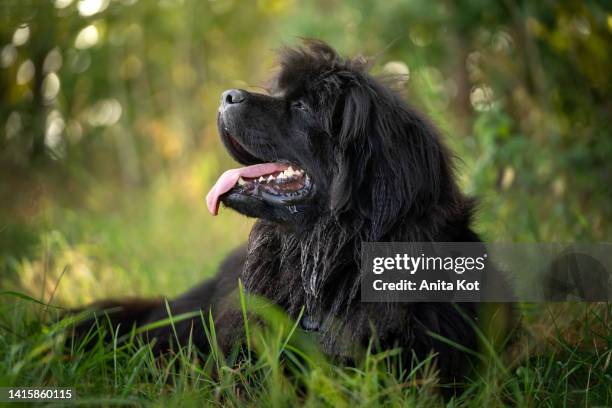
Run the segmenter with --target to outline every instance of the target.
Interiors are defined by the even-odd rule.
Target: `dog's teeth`
[[[260,182],[264,182],[265,180],[263,176],[260,176],[258,180]]]
[[[275,181],[273,180],[275,179],[274,176],[270,175],[267,180],[269,182]]]
[[[241,176],[238,180],[238,184],[239,186],[243,186],[246,185],[246,182]]]

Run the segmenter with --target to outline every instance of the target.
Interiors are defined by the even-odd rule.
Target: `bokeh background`
[[[274,48],[300,43],[299,37],[323,38],[345,55],[362,54],[372,59],[374,74],[400,74],[409,101],[434,119],[458,157],[458,171],[464,191],[481,198],[476,228],[487,240],[507,242],[575,242],[610,241],[612,212],[612,141],[611,132],[612,10],[604,1],[455,1],[275,0],[4,0],[0,2],[0,288],[20,291],[45,301],[71,306],[106,296],[176,294],[211,274],[227,251],[245,241],[252,221],[226,210],[214,219],[205,209],[203,197],[221,171],[234,165],[220,146],[214,120],[221,91],[235,87],[257,90],[274,72]]]

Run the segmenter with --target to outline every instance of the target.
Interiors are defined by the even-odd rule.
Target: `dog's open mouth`
[[[227,194],[239,194],[260,199],[271,204],[280,205],[293,205],[308,196],[311,188],[311,179],[298,165],[280,162],[264,163],[260,162],[249,166],[228,170],[223,173],[207,195],[207,206],[212,215],[217,215],[221,197]],[[226,146],[232,155],[242,159],[244,148],[234,139],[228,135]],[[249,153],[250,161],[258,159]]]

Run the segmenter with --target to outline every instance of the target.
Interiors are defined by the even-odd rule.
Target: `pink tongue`
[[[223,173],[209,192],[206,198],[208,210],[214,216],[218,214],[219,201],[219,197],[232,189],[240,177],[255,178],[279,171],[283,171],[289,167],[288,165],[279,163],[262,163],[241,168],[228,170]]]

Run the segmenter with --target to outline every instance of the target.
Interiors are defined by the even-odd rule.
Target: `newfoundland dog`
[[[345,59],[323,42],[308,39],[301,47],[283,49],[280,53],[280,70],[268,95],[233,88],[222,94],[217,118],[220,137],[229,154],[243,167],[223,172],[206,198],[209,211],[216,216],[221,204],[256,220],[246,247],[238,249],[223,263],[217,276],[171,302],[139,300],[105,301],[94,304],[96,310],[106,310],[114,332],[124,333],[131,328],[168,318],[168,307],[173,315],[200,310],[213,313],[219,345],[227,350],[242,339],[243,325],[241,310],[228,306],[241,278],[246,292],[264,297],[284,309],[294,320],[301,314],[300,328],[315,332],[325,353],[345,360],[354,346],[366,348],[373,336],[381,348],[403,347],[403,355],[423,358],[434,351],[443,378],[451,379],[465,376],[468,354],[448,344],[455,343],[471,350],[477,346],[473,320],[478,319],[475,304],[429,303],[361,303],[360,298],[360,244],[373,241],[446,242],[474,242],[480,239],[470,226],[474,202],[459,191],[453,172],[452,158],[435,127],[382,81],[368,74],[364,58]],[[176,323],[176,335],[171,327],[154,328],[145,335],[160,355],[189,338],[204,352],[209,346],[199,317]],[[84,322],[77,330],[83,331],[88,327]],[[438,341],[441,335],[450,342]]]

